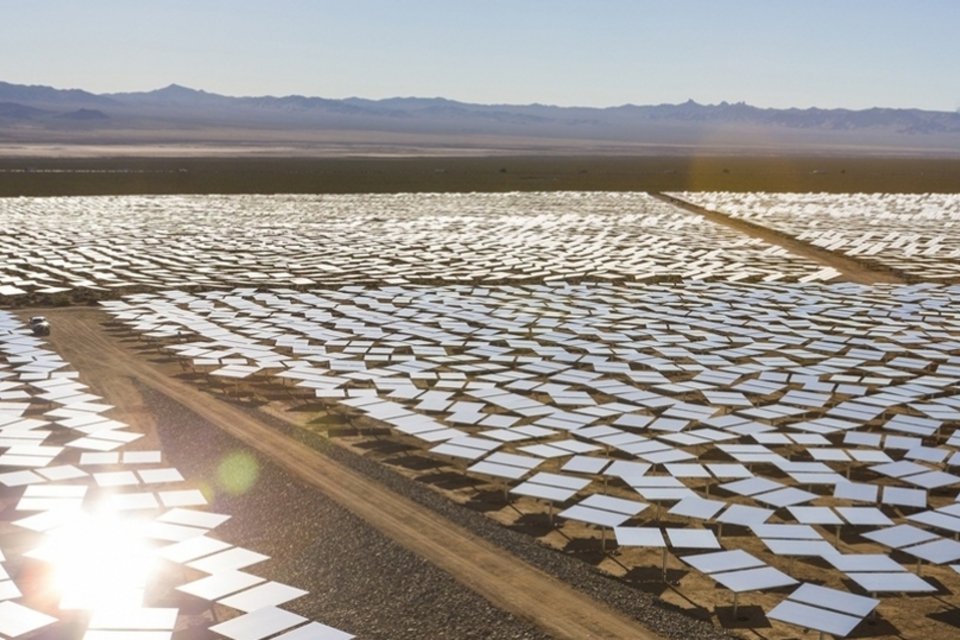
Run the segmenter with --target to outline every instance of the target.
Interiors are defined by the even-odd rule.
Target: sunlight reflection
[[[114,610],[142,607],[144,589],[156,566],[156,559],[153,548],[145,539],[143,522],[110,512],[92,513],[78,511],[67,523],[48,534],[43,542],[32,555],[51,564],[51,586],[60,596],[60,609]]]

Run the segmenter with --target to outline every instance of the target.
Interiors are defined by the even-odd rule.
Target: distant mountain
[[[8,101],[34,105],[39,104],[49,105],[70,104],[112,105],[112,101],[108,98],[77,89],[64,90],[43,86],[36,86],[16,85],[0,81],[0,101]]]
[[[960,153],[960,112],[941,112],[912,109],[764,109],[741,103],[700,104],[691,100],[680,104],[628,105],[606,108],[472,104],[441,98],[400,97],[378,100],[351,98],[339,100],[304,96],[230,97],[173,84],[154,91],[98,95],[77,89],[65,90],[0,82],[0,136],[17,140],[70,140],[72,122],[89,142],[98,134],[119,142],[129,138],[199,143],[216,134],[219,140],[269,142],[273,140],[307,140],[315,142],[361,133],[369,140],[441,140],[481,148],[508,148],[536,145],[559,147],[566,144],[589,145],[661,145],[770,148],[780,151],[850,148]]]
[[[0,102],[0,119],[6,118],[12,120],[29,120],[47,115],[49,115],[49,111],[36,108],[13,102]]]
[[[101,121],[110,119],[105,113],[99,110],[82,108],[62,114],[59,116],[68,120],[83,121]]]
[[[163,88],[147,92],[114,93],[105,95],[111,100],[126,105],[175,105],[199,107],[214,105],[226,105],[237,99],[188,88],[175,83]]]

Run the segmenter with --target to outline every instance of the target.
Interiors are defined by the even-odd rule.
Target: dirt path
[[[836,269],[848,280],[863,284],[891,283],[896,284],[904,284],[909,281],[904,275],[892,270],[888,270],[845,255],[821,248],[790,235],[761,225],[698,206],[662,193],[654,193],[653,196],[669,204],[701,216],[710,221],[733,229],[744,234],[784,248],[794,254],[802,256],[821,264]]]
[[[107,317],[99,311],[77,308],[43,310],[55,326],[50,342],[93,389],[124,414],[122,418],[149,428],[153,419],[143,414],[133,380],[167,396],[251,447],[293,475],[303,479],[395,541],[439,567],[495,605],[533,623],[557,638],[572,639],[600,638],[646,640],[660,639],[636,622],[537,569],[426,508],[261,423],[243,411],[158,371],[148,360],[108,334],[100,325]],[[19,315],[31,315],[29,309]]]

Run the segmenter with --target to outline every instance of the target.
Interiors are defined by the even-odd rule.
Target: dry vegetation
[[[176,157],[166,158],[110,157],[107,149],[100,158],[41,157],[0,159],[0,196],[226,193],[352,193],[581,190],[598,191],[661,191],[708,190],[731,191],[919,192],[952,192],[957,190],[960,158],[818,156],[814,157],[764,156],[747,157],[729,156],[667,155],[662,156],[518,155],[471,157],[416,157],[265,158],[259,157]]]

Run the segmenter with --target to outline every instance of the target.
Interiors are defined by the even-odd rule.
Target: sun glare
[[[155,554],[143,535],[143,523],[111,513],[95,513],[79,512],[68,523],[49,533],[35,555],[51,564],[51,586],[60,596],[60,609],[113,610],[142,607],[144,589],[155,568]]]

